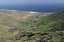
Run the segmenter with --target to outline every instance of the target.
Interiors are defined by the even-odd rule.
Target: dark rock
[[[16,39],[17,40],[21,40],[19,39],[27,34],[27,32],[21,31],[17,34],[19,35],[15,35]]]

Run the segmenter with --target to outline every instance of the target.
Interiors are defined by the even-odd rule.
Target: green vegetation
[[[15,12],[9,12],[11,13],[7,12],[0,12],[0,42],[64,42],[64,11],[60,11],[62,12],[57,12],[49,14],[42,14],[44,13],[40,14],[34,14],[33,16],[29,16],[29,17],[25,19],[24,17],[24,20],[21,16],[20,18],[20,14],[22,17],[23,12],[22,14]],[[18,20],[18,15],[16,14],[19,14],[19,18]],[[14,13],[14,17],[13,15]],[[11,17],[11,15],[12,15],[12,16]],[[26,16],[27,16],[27,15],[26,14]]]

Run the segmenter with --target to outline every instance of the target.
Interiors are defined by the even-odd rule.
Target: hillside
[[[37,13],[33,12],[25,12],[11,11],[0,11],[0,42],[64,42],[64,11],[51,13],[39,13],[35,12]]]

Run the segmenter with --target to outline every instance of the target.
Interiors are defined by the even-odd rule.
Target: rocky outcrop
[[[15,37],[16,39],[14,40],[20,40],[20,38],[25,36],[27,33],[28,32],[20,31],[17,36],[16,34]]]

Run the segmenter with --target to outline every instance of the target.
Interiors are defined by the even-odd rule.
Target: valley
[[[0,9],[0,42],[59,42],[57,41],[62,42],[64,42],[64,11],[57,12],[51,13],[41,13],[37,12],[39,13],[31,12],[25,12],[11,11],[1,11]]]

